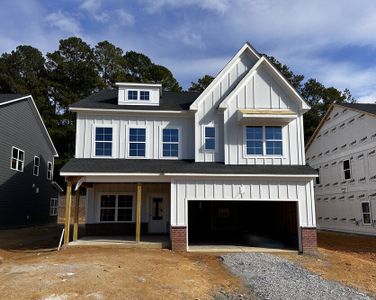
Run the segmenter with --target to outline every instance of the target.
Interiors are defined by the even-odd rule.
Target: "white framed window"
[[[49,215],[52,216],[57,216],[58,210],[58,198],[50,198],[50,208]]]
[[[216,151],[216,130],[215,126],[211,125],[207,125],[209,126],[204,126],[204,150],[207,151]]]
[[[165,158],[178,158],[180,149],[179,148],[180,139],[179,128],[163,128],[162,131],[162,156]]]
[[[142,128],[133,127],[129,128],[129,148],[129,153],[128,151],[129,157],[146,157],[146,128]]]
[[[365,202],[361,202],[362,216],[362,220],[364,225],[370,225],[372,224],[371,211],[370,206],[370,202],[366,201]]]
[[[351,179],[351,167],[350,160],[344,160],[343,162],[343,166],[344,178],[345,180],[350,179]]]
[[[47,178],[48,180],[52,180],[53,176],[53,163],[50,161],[48,161],[47,164]]]
[[[34,156],[33,172],[34,177],[35,176],[39,176],[40,164],[40,157],[38,156]]]
[[[146,101],[150,100],[150,91],[140,91],[140,100]]]
[[[138,100],[138,91],[136,90],[128,90],[128,100]]]
[[[282,126],[245,126],[245,145],[246,151],[244,152],[248,155],[254,155],[277,156],[283,156],[283,145],[282,130]]]
[[[94,126],[94,156],[99,157],[112,157],[113,133],[113,128],[109,126]]]
[[[100,194],[100,202],[99,221],[102,222],[134,222],[134,195],[127,193],[120,193],[116,194]]]
[[[24,151],[18,148],[14,147],[12,147],[11,152],[11,158],[10,167],[11,169],[16,171],[23,172],[24,166],[25,155]]]

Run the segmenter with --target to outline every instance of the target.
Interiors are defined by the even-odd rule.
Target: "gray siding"
[[[53,162],[54,153],[39,117],[30,99],[18,101],[7,105],[0,106],[0,214],[0,227],[16,226],[32,224],[44,222],[49,220],[49,203],[51,197],[57,197],[57,191],[51,186],[51,180],[47,180],[47,161]],[[25,152],[25,160],[23,172],[14,171],[10,169],[11,151],[13,145]],[[33,162],[34,156],[40,156],[41,162],[39,176],[33,176]],[[39,193],[36,192],[39,187]]]

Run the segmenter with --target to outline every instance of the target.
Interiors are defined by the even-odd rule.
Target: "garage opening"
[[[189,246],[205,245],[231,245],[270,248],[277,248],[298,249],[297,202],[288,201],[216,201],[188,201],[188,242]]]

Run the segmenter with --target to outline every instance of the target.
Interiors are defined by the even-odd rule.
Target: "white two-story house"
[[[313,191],[313,182],[318,173],[305,163],[303,117],[309,106],[267,59],[256,52],[247,42],[224,67],[203,93],[163,91],[163,86],[159,84],[119,83],[116,90],[105,90],[92,95],[69,107],[77,116],[76,147],[75,156],[61,169],[61,176],[65,176],[67,183],[67,208],[71,205],[71,190],[83,186],[87,187],[86,206],[86,235],[135,235],[135,240],[140,241],[145,234],[162,234],[170,236],[172,250],[189,250],[189,246],[204,244],[243,244],[251,246],[291,247],[306,252],[316,248],[316,221]],[[66,221],[70,219],[68,208]]]
[[[320,229],[363,234],[376,235],[376,104],[335,104],[330,107],[307,145],[307,162],[318,171],[320,176],[314,181],[317,223]]]

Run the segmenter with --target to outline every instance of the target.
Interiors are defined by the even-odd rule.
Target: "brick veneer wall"
[[[301,236],[302,248],[302,252],[306,254],[312,254],[316,252],[317,250],[317,233],[316,228],[301,227]]]
[[[187,228],[184,226],[174,226],[176,227],[171,227],[171,242],[172,250],[175,251],[187,251]]]

